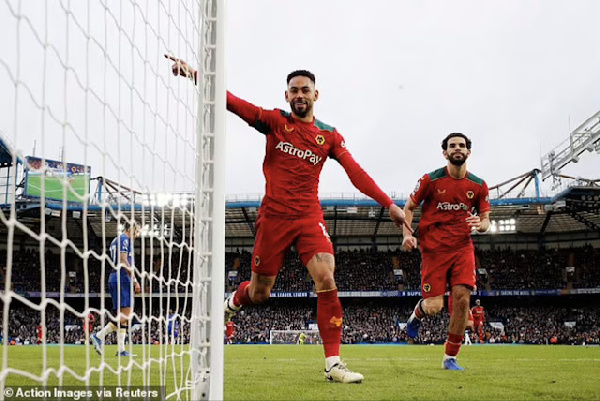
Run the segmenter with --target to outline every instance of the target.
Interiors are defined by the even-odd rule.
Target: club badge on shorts
[[[431,285],[429,283],[425,283],[422,288],[423,292],[427,293],[431,291]]]
[[[257,255],[256,255],[254,260],[255,266],[259,266],[260,262],[260,257]]]

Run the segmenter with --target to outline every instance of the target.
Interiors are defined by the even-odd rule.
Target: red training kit
[[[419,225],[421,248],[422,252],[454,252],[466,247],[473,248],[470,228],[465,220],[469,216],[468,212],[481,214],[491,209],[487,184],[483,180],[468,172],[464,178],[460,179],[452,178],[445,167],[423,176],[419,181],[410,197],[418,205],[422,203],[422,215]]]
[[[263,170],[266,180],[266,191],[261,206],[261,212],[267,216],[291,219],[309,216],[315,217],[323,216],[317,193],[320,173],[327,156],[335,159],[343,166],[352,182],[358,190],[374,199],[387,209],[393,202],[375,183],[353,158],[346,148],[344,138],[332,127],[316,119],[312,122],[304,122],[292,117],[290,113],[278,109],[272,110],[265,110],[241,99],[227,92],[227,109],[237,115],[257,130],[266,135],[266,153],[263,165]]]

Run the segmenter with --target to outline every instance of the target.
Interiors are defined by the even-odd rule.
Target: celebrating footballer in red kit
[[[472,229],[484,233],[490,228],[489,216],[490,208],[488,189],[484,181],[466,170],[466,161],[471,153],[471,142],[464,134],[454,133],[448,135],[442,142],[443,155],[448,161],[447,166],[424,175],[418,182],[405,207],[406,221],[409,225],[412,221],[414,209],[421,204],[421,219],[419,225],[419,233],[422,263],[421,270],[421,298],[407,322],[407,333],[412,339],[418,336],[421,320],[427,315],[435,315],[444,307],[444,294],[449,286],[453,309],[451,313],[448,338],[446,344],[443,368],[449,370],[464,370],[457,363],[456,358],[462,342],[469,311],[470,295],[476,284],[474,250],[471,238]],[[417,247],[417,241],[409,230],[404,228],[403,246],[407,251]]]
[[[404,213],[376,184],[354,159],[348,150],[343,137],[335,128],[315,118],[313,114],[313,107],[319,95],[315,87],[315,76],[307,70],[297,70],[287,76],[285,98],[292,112],[277,109],[268,110],[258,107],[227,92],[227,109],[237,115],[259,132],[266,136],[266,153],[263,166],[266,183],[266,190],[255,225],[256,233],[252,262],[252,280],[241,283],[239,287],[225,302],[225,312],[229,321],[242,306],[262,303],[268,299],[288,249],[294,245],[314,281],[317,294],[317,323],[323,343],[326,360],[325,378],[331,381],[347,383],[362,382],[363,375],[349,370],[340,360],[340,344],[343,321],[342,307],[338,297],[334,276],[335,263],[333,248],[324,219],[317,192],[320,174],[327,157],[339,162],[356,188],[374,199],[389,211],[391,220],[400,228],[404,223]],[[174,61],[172,68],[174,74],[188,77],[195,81],[197,73],[184,62],[171,56],[165,56]]]

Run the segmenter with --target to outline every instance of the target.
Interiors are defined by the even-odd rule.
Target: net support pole
[[[223,303],[225,290],[225,221],[226,139],[226,104],[225,55],[225,0],[213,0],[216,7],[216,39],[215,66],[214,97],[215,101],[214,116],[214,166],[213,196],[212,255],[210,297],[210,331],[211,345],[210,350],[211,384],[209,396],[211,400],[223,400],[224,348],[223,336],[224,316]]]
[[[223,368],[224,364],[223,329],[224,320],[223,301],[224,297],[225,223],[225,100],[224,53],[224,0],[203,0],[200,4],[199,17],[201,28],[199,47],[197,131],[196,142],[196,181],[194,213],[194,291],[191,347],[192,357],[191,363],[194,380],[192,399],[199,400],[223,400]]]

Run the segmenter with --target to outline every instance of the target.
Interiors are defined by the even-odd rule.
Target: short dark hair
[[[303,76],[309,78],[313,83],[314,84],[316,83],[316,79],[314,74],[307,70],[297,70],[292,72],[287,75],[287,84],[289,85],[290,81],[295,77],[299,76]]]
[[[448,146],[448,142],[450,138],[456,137],[460,137],[464,139],[465,139],[467,149],[471,150],[472,143],[471,141],[465,134],[461,133],[449,133],[446,138],[443,140],[441,145],[443,150],[447,150]]]
[[[124,232],[126,232],[130,231],[131,228],[134,227],[139,229],[140,227],[138,223],[134,220],[130,221],[126,221],[124,224],[123,222],[123,228]]]

